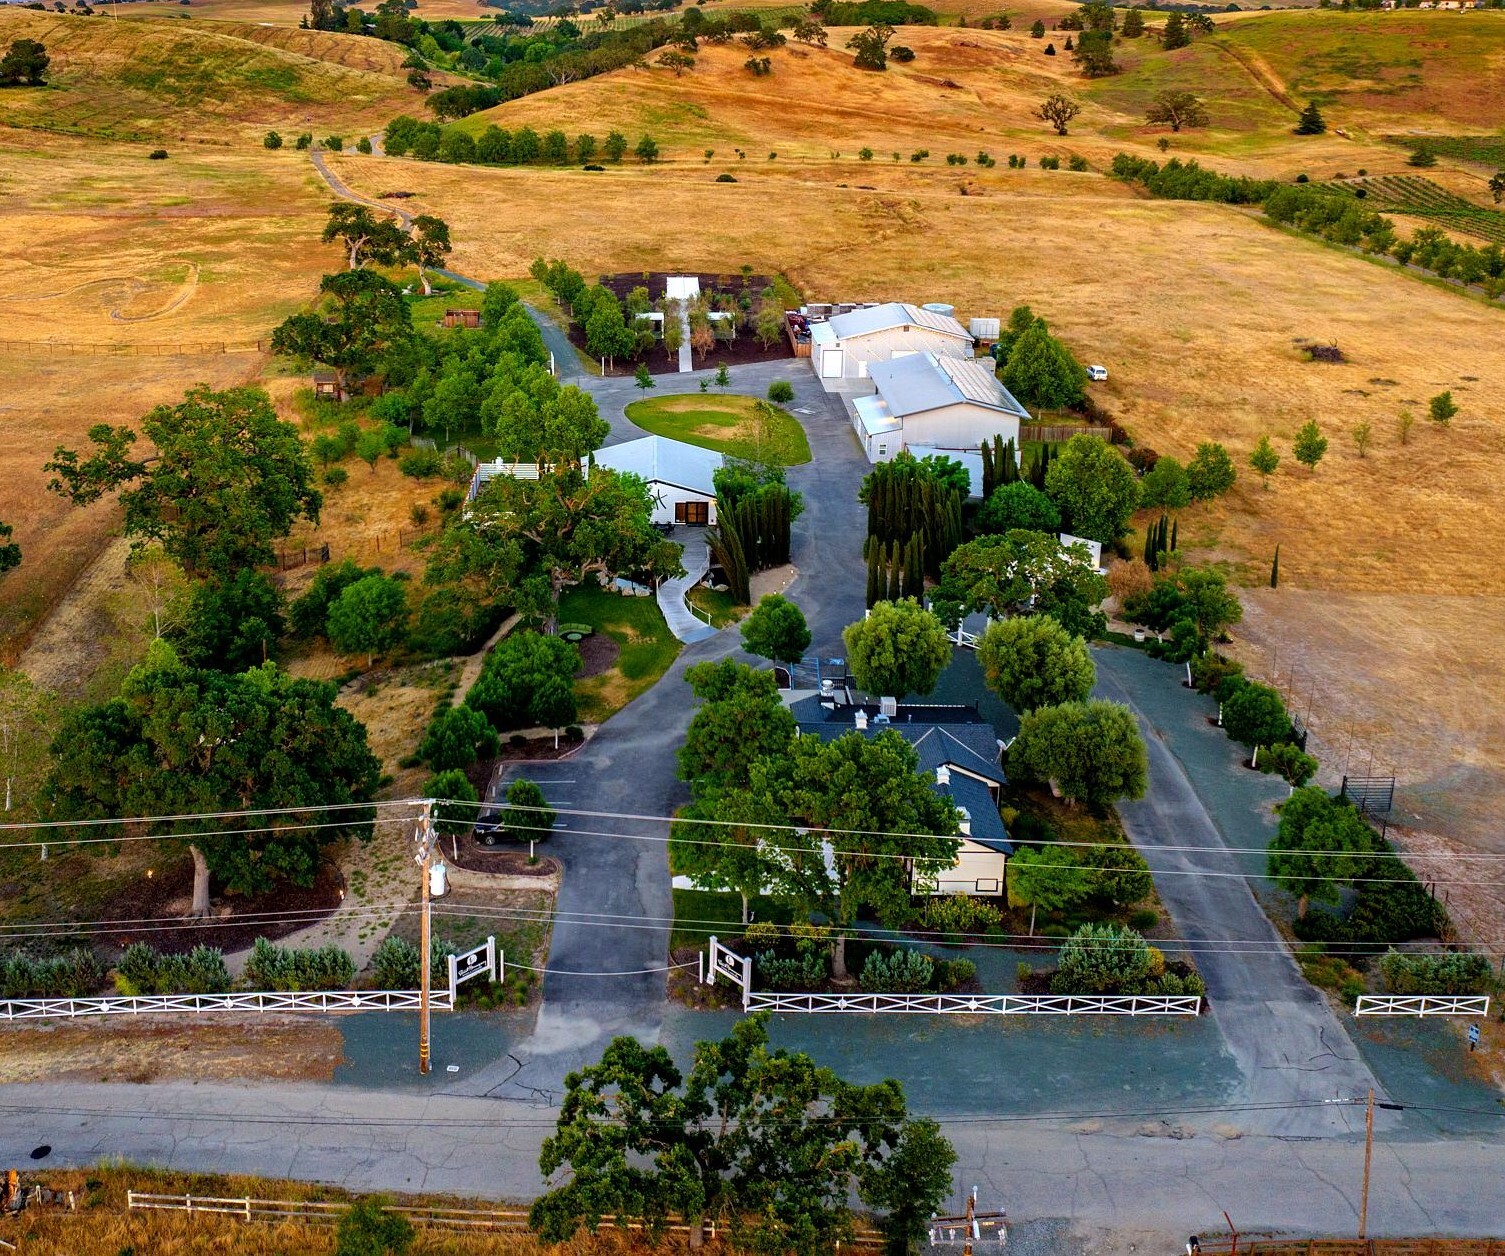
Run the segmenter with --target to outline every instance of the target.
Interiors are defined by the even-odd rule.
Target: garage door
[[[822,350],[821,365],[821,378],[841,378],[843,373],[843,353],[840,349],[834,350]]]

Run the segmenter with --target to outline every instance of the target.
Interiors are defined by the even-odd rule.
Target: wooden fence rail
[[[1505,1256],[1505,1238],[1444,1238],[1330,1239],[1254,1238],[1240,1235],[1236,1247],[1237,1256]],[[1203,1237],[1200,1244],[1202,1256],[1231,1256],[1235,1249],[1231,1240],[1224,1238],[1210,1239]]]
[[[224,342],[193,342],[125,344],[119,343],[0,340],[0,354],[60,356],[149,357],[158,356],[193,356],[260,353],[266,351],[266,341],[243,344]]]
[[[1063,443],[1078,435],[1096,436],[1106,441],[1110,441],[1112,437],[1112,429],[1102,426],[1064,423],[1060,424],[1020,424],[1020,442]]]
[[[334,1225],[350,1206],[350,1202],[264,1200],[249,1197],[226,1198],[155,1194],[128,1191],[128,1211],[173,1211],[234,1217],[247,1221],[279,1222],[291,1220]],[[529,1211],[524,1208],[502,1208],[490,1210],[400,1204],[388,1206],[388,1211],[405,1216],[418,1226],[447,1230],[527,1231]],[[884,1243],[878,1230],[860,1225],[856,1227],[851,1248],[880,1249]],[[687,1235],[689,1227],[679,1217],[671,1216],[664,1229]],[[644,1227],[638,1222],[623,1222],[623,1229],[639,1230]],[[618,1219],[609,1215],[602,1218],[606,1225],[615,1225]],[[714,1220],[707,1227],[713,1239],[718,1232]]]

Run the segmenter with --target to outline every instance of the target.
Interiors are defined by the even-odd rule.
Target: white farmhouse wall
[[[1013,439],[1018,447],[1020,424],[1016,416],[970,402],[962,402],[957,404],[906,416],[903,425],[903,444],[908,445],[933,445],[943,448],[976,450],[984,440],[991,440],[996,434],[1006,441]]]

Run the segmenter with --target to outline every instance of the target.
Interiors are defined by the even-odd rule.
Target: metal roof
[[[888,302],[833,317],[828,322],[835,335],[843,340],[904,326],[911,326],[955,337],[971,343],[972,337],[966,328],[956,319],[908,303]]]
[[[899,430],[903,423],[891,413],[881,397],[874,395],[855,397],[852,401],[853,408],[866,433],[872,435]]]
[[[714,497],[714,472],[724,464],[724,457],[721,453],[654,435],[602,448],[593,455],[593,465],[639,475],[644,481],[668,484]]]
[[[869,374],[890,412],[900,418],[957,404],[972,403],[1026,420],[1030,418],[1029,413],[995,377],[989,363],[940,357],[930,353],[917,353],[870,365]]]

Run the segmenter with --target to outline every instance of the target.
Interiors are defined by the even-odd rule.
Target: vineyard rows
[[[1377,178],[1337,182],[1323,185],[1325,189],[1352,196],[1361,188],[1365,191],[1365,203],[1376,212],[1401,213],[1430,220],[1442,226],[1495,243],[1505,244],[1505,213],[1477,205],[1451,192],[1429,179],[1417,176],[1385,176]]]

